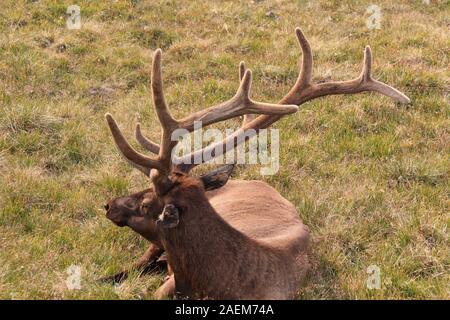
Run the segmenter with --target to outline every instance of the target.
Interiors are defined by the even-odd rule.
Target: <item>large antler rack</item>
[[[252,101],[249,96],[251,81],[251,73],[241,61],[239,69],[241,83],[235,96],[226,102],[195,113],[178,121],[172,117],[167,107],[162,90],[161,61],[161,50],[156,50],[153,61],[152,84],[152,91],[155,108],[162,127],[161,146],[144,137],[141,131],[140,123],[137,124],[135,134],[138,141],[144,148],[158,156],[155,160],[135,151],[125,140],[111,115],[105,115],[118,148],[128,161],[141,171],[148,175],[151,169],[156,169],[160,173],[156,176],[166,176],[171,169],[171,159],[170,154],[177,142],[169,140],[171,133],[178,128],[186,129],[191,133],[194,129],[194,121],[202,121],[203,126],[244,115],[244,119],[242,127],[224,140],[188,154],[177,160],[177,169],[187,172],[200,163],[194,159],[208,159],[203,154],[208,154],[214,157],[219,156],[258,133],[260,129],[265,129],[285,115],[295,112],[298,106],[306,102],[322,96],[341,94],[354,94],[367,91],[373,91],[389,97],[400,103],[410,103],[410,99],[398,90],[382,82],[373,79],[371,75],[372,63],[372,55],[370,47],[366,46],[361,74],[355,79],[344,81],[333,81],[318,83],[312,83],[313,57],[311,47],[300,28],[296,28],[296,35],[303,54],[299,76],[296,82],[289,92],[276,104],[261,103]],[[251,134],[245,133],[250,129],[254,129]],[[262,114],[254,119],[253,114]]]
[[[167,178],[172,169],[172,151],[179,141],[172,139],[172,134],[178,129],[183,129],[191,132],[196,129],[194,123],[200,120],[203,127],[229,119],[247,114],[254,114],[275,115],[280,116],[296,112],[299,108],[295,105],[282,105],[265,103],[253,101],[249,96],[251,87],[252,75],[251,70],[246,70],[236,94],[230,100],[190,115],[180,120],[175,119],[171,114],[169,110],[164,97],[162,80],[161,59],[161,50],[157,49],[154,54],[152,69],[151,85],[154,105],[156,113],[162,128],[161,141],[159,146],[144,137],[141,133],[139,123],[137,126],[136,134],[137,140],[152,152],[157,153],[156,159],[149,157],[138,152],[127,142],[111,114],[107,113],[105,116],[117,146],[122,155],[134,166],[145,174],[150,175],[157,190],[162,193],[167,182]]]

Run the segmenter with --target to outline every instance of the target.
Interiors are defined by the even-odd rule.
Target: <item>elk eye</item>
[[[147,210],[150,206],[151,204],[151,200],[149,199],[144,199],[142,202],[141,207],[142,205],[142,208]]]

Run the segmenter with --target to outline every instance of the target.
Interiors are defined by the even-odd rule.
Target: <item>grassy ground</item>
[[[102,205],[108,198],[140,190],[149,182],[119,158],[102,115],[107,111],[112,112],[131,138],[136,113],[141,113],[148,135],[156,139],[159,133],[148,89],[152,49],[163,48],[166,96],[174,114],[180,116],[231,97],[237,86],[237,65],[243,59],[254,72],[253,97],[274,102],[286,93],[296,79],[299,52],[293,28],[302,27],[314,50],[316,80],[352,78],[359,73],[364,45],[370,44],[374,53],[374,76],[400,89],[411,97],[412,105],[399,105],[377,94],[326,97],[305,104],[298,113],[279,122],[282,145],[279,174],[264,179],[295,204],[312,233],[313,270],[299,298],[312,299],[449,298],[449,170],[450,166],[449,49],[450,1],[375,1],[382,9],[381,30],[369,30],[366,25],[368,1],[275,1],[263,0],[241,3],[226,1],[101,1],[1,0],[0,8],[0,298],[62,299],[149,298],[163,278],[133,276],[120,287],[98,284],[94,279],[120,270],[142,254],[147,243],[129,230],[116,228],[104,216]],[[67,6],[76,3],[81,7],[82,30],[68,30],[65,25]],[[82,290],[67,290],[65,282],[69,265],[80,265],[82,273]],[[381,270],[381,289],[367,290],[367,267],[376,264]],[[262,179],[257,167],[247,166],[238,169],[237,177]]]

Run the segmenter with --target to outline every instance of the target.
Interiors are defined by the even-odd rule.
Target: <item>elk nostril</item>
[[[109,204],[105,204],[107,205],[104,205],[105,210],[108,211],[109,209]]]

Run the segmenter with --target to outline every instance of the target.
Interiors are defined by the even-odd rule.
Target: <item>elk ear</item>
[[[203,183],[205,190],[208,191],[216,189],[221,187],[225,185],[231,175],[234,168],[234,164],[230,164],[232,165],[227,165],[214,170],[200,177],[200,178]]]
[[[171,204],[166,204],[164,207],[163,212],[159,215],[157,220],[156,221],[157,225],[167,229],[168,228],[172,228],[176,227],[179,223],[179,211],[177,207],[175,205]]]

